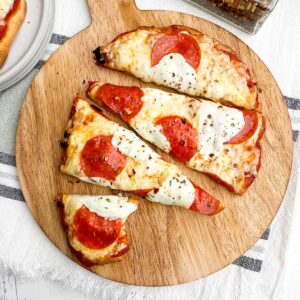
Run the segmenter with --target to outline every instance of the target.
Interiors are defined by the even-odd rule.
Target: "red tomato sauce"
[[[230,144],[239,144],[246,141],[247,140],[254,134],[257,128],[258,124],[258,117],[256,113],[252,111],[244,110],[243,113],[245,124],[242,130],[240,131],[233,137],[227,142]]]
[[[122,171],[125,167],[126,163],[126,155],[124,155],[119,151],[112,145],[112,136],[99,135],[87,141],[81,153],[80,159],[80,163],[81,167],[85,174],[89,177],[99,177],[104,179],[113,181]]]
[[[103,217],[97,215],[96,213],[89,211],[89,209],[84,206],[77,211],[73,222],[73,226],[74,234],[79,241],[85,246],[92,249],[101,249],[105,248],[110,245],[118,238],[122,224],[122,219],[110,220]]]
[[[175,32],[171,34],[167,34],[158,39],[155,43],[152,50],[151,57],[151,62],[152,66],[158,64],[163,57],[171,53],[178,53],[182,55],[185,59],[188,64],[190,64],[196,71],[200,63],[201,55],[200,48],[198,42],[191,36],[187,34],[178,32]]]
[[[14,14],[18,7],[20,2],[20,0],[15,0],[12,8],[8,13],[3,21],[4,21],[5,24],[4,25],[0,25],[0,40],[5,36],[7,29],[7,23],[13,14]]]
[[[198,147],[198,137],[197,130],[185,119],[178,116],[167,116],[169,117],[164,117],[158,120],[156,124],[162,126],[162,132],[167,138],[170,143],[171,149],[170,154],[175,158],[182,162],[186,162],[194,156],[197,151]]]
[[[124,121],[128,121],[138,114],[141,109],[142,109],[143,105],[142,97],[144,96],[144,92],[138,87],[133,86],[129,87],[115,85],[107,83],[100,86],[98,90],[96,95],[96,99],[100,101],[103,105],[115,114],[119,115]]]
[[[198,186],[194,184],[194,187],[196,191],[195,199],[193,203],[190,207],[189,209],[195,211],[199,212],[206,215],[213,215],[218,213],[224,209],[219,200],[217,200],[213,197],[203,190]]]

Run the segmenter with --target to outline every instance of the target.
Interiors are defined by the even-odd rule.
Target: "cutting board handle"
[[[106,10],[109,9],[109,5],[107,5],[107,0],[87,0],[87,2],[90,12],[92,19],[92,25],[99,22],[99,21],[103,22],[109,22],[113,27],[114,25],[114,20],[109,19],[108,21],[107,16]],[[123,18],[126,22],[127,24],[132,22],[131,18],[135,19],[134,17],[138,10],[139,11],[135,3],[135,0],[115,0],[111,1],[111,6],[114,6],[114,10],[122,12]],[[106,2],[105,6],[104,2]]]

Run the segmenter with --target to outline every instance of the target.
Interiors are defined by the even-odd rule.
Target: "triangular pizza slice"
[[[123,197],[112,195],[95,196],[85,195],[59,194],[56,200],[60,210],[61,219],[66,230],[68,241],[71,247],[72,251],[84,266],[90,267],[96,265],[100,265],[117,261],[120,261],[122,256],[129,251],[129,245],[125,228],[125,223],[128,216],[136,210],[138,206],[138,201],[131,198]]]

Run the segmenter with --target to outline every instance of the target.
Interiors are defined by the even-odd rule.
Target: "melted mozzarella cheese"
[[[161,186],[158,191],[152,191],[148,193],[146,199],[154,202],[158,202],[162,204],[169,205],[175,205],[184,207],[188,209],[194,201],[195,197],[195,189],[190,181],[183,175],[177,172],[168,176]]]
[[[211,160],[215,158],[223,147],[224,143],[228,141],[234,136],[244,127],[245,123],[243,114],[240,110],[233,108],[229,108],[225,106],[221,105],[217,105],[206,101],[202,101],[201,106],[198,112],[197,116],[198,120],[199,146],[198,150],[202,156],[206,160]]]
[[[163,170],[165,165],[161,163],[160,156],[155,152],[145,143],[140,139],[132,132],[122,127],[118,127],[115,131],[113,136],[112,143],[115,148],[125,155],[132,158],[141,164],[135,167],[135,178],[141,177],[148,176],[150,177],[154,175],[160,174]],[[115,186],[113,182],[111,186]],[[105,184],[109,184],[108,182]]]
[[[193,67],[188,64],[185,59],[181,54],[175,53],[170,54],[166,55],[161,59],[159,63],[148,70],[148,75],[152,77],[154,81],[158,84],[169,86],[179,90],[180,91],[191,91],[197,87],[197,74]]]
[[[201,43],[201,57],[200,66],[198,69],[198,85],[200,86],[201,92],[205,94],[205,97],[213,99],[226,99],[231,100],[236,97],[243,101],[249,94],[249,89],[247,85],[246,79],[239,75],[233,64],[232,64],[228,55],[214,50],[211,43]]]
[[[3,25],[3,21],[1,20],[4,20],[6,16],[12,8],[14,3],[14,0],[1,0],[0,3],[0,25]]]
[[[143,122],[137,122],[134,127],[138,134],[139,134],[145,139],[154,144],[161,149],[166,152],[169,153],[171,148],[170,149],[170,144],[168,140],[165,135],[161,132],[162,127],[160,125],[156,125],[147,121]]]
[[[105,187],[112,187],[112,181],[107,180],[99,177],[80,177],[81,180],[87,182],[91,183],[98,184]]]
[[[223,147],[223,145],[239,132],[245,125],[243,114],[240,110],[232,108],[227,107],[222,105],[218,105],[207,101],[202,101],[201,106],[198,112],[197,119],[198,117],[198,129],[199,139],[198,150],[202,156],[206,160],[210,160],[215,158]]]
[[[117,127],[115,131],[112,139],[112,143],[114,147],[122,153],[140,162],[144,162],[149,160],[149,158],[154,159],[159,158],[159,155],[151,149],[148,145],[138,138],[135,134],[130,131],[126,129],[121,127]]]
[[[113,195],[107,196],[100,196],[78,195],[70,195],[70,201],[77,201],[81,203],[85,206],[92,212],[96,213],[97,215],[111,220],[120,219],[125,219],[133,212],[137,209],[138,205],[132,202],[128,202],[128,197],[111,196]]]

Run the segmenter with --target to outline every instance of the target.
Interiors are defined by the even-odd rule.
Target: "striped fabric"
[[[19,182],[16,171],[16,167],[15,156],[13,155],[0,152],[0,198],[3,198],[20,201],[25,201],[22,192],[21,193]],[[257,242],[247,253],[236,260],[233,264],[253,272],[260,272],[263,264],[266,246],[267,245],[270,233],[270,229],[267,229],[260,239]],[[295,119],[296,122],[293,122],[293,132],[293,140],[296,141],[298,137],[300,128],[297,126],[299,119],[297,116],[300,109],[300,100],[295,98],[285,97],[286,103],[288,107],[292,120]],[[66,41],[67,41],[69,37],[57,34],[53,34],[48,48],[45,54],[35,67],[36,69],[40,69],[45,62],[56,49]]]

